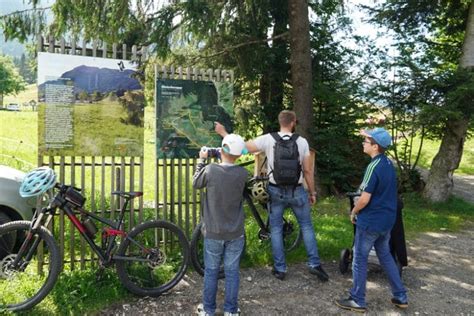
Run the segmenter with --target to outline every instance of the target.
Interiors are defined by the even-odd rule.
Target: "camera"
[[[201,149],[202,152],[206,152],[207,150],[208,158],[214,158],[221,159],[221,157],[220,148],[209,147],[203,146]]]

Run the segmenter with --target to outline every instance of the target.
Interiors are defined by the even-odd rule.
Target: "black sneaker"
[[[316,267],[310,267],[309,270],[310,273],[316,275],[321,281],[326,282],[329,280],[329,276],[328,275],[323,269],[321,265],[320,265]]]
[[[392,304],[399,308],[403,309],[408,308],[408,302],[406,301],[404,302],[396,298],[392,298],[391,301]]]
[[[280,280],[284,280],[286,275],[286,273],[285,272],[281,272],[277,270],[274,267],[271,272],[276,278]]]
[[[344,299],[336,300],[335,303],[337,306],[343,309],[361,313],[365,313],[366,311],[366,307],[363,307],[358,304],[350,297],[346,299]]]

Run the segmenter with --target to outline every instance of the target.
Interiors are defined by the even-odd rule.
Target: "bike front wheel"
[[[156,297],[176,286],[183,277],[186,271],[189,258],[189,247],[188,242],[183,232],[175,225],[171,223],[163,221],[149,221],[135,227],[127,236],[121,244],[117,253],[116,266],[119,278],[125,287],[131,292],[137,295],[144,296]]]
[[[61,270],[61,261],[60,252],[51,233],[46,228],[42,227],[35,232],[30,232],[31,221],[16,221],[5,224],[0,227],[0,252],[2,256],[0,260],[0,311],[5,310],[16,312],[30,309],[42,301],[52,289],[56,281]]]

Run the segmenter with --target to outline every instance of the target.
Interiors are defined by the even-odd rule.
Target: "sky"
[[[379,27],[375,28],[375,26],[367,22],[368,17],[366,12],[357,7],[360,5],[363,5],[372,7],[375,6],[375,3],[379,3],[382,1],[372,0],[351,0],[347,2],[347,8],[352,19],[354,24],[353,28],[356,35],[367,37],[376,43],[378,48],[384,47],[391,46],[394,41],[392,37],[391,32],[387,29],[383,27]],[[389,55],[393,56],[397,53],[394,48],[390,48],[389,51]]]

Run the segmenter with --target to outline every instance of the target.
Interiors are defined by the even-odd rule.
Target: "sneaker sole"
[[[360,309],[352,307],[345,306],[340,304],[336,301],[335,300],[335,304],[339,307],[343,309],[353,311],[353,312],[364,313],[366,312],[366,309]]]
[[[408,304],[400,304],[392,303],[393,305],[401,309],[404,309],[408,308]]]

